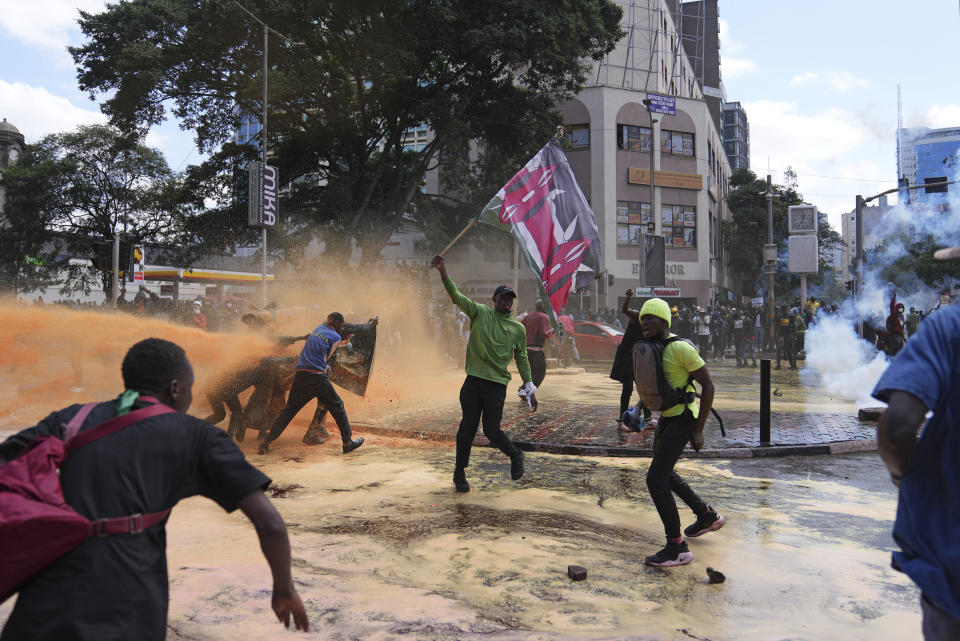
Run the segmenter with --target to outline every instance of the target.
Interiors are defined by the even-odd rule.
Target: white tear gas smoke
[[[816,323],[806,332],[806,368],[814,370],[824,388],[833,396],[857,402],[860,406],[880,404],[869,395],[889,363],[885,355],[877,352],[869,343],[857,337],[854,327],[850,321],[840,316],[821,315]]]
[[[960,192],[955,184],[947,194],[925,194],[925,202],[915,202],[908,205],[901,202],[885,211],[873,227],[872,237],[864,237],[864,249],[876,247],[869,264],[863,264],[863,293],[848,311],[860,318],[882,322],[889,312],[890,283],[882,276],[882,270],[907,254],[902,238],[917,240],[927,237],[940,247],[949,247],[960,245],[960,216],[956,215],[960,210]],[[928,286],[916,275],[902,275],[897,289],[898,301],[903,303],[907,309],[911,307],[926,311],[937,305],[941,289],[952,288],[953,282],[943,282],[940,288]],[[950,177],[951,181],[960,179],[960,173],[956,173]],[[915,191],[911,197],[915,200],[922,196]],[[880,246],[881,239],[886,241]]]

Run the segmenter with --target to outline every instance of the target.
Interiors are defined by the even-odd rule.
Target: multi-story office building
[[[749,125],[746,113],[739,102],[724,103],[722,110],[722,133],[724,149],[732,169],[749,169],[750,165],[749,138]]]
[[[627,33],[613,52],[594,64],[587,86],[574,98],[560,106],[567,132],[567,156],[580,186],[597,217],[602,252],[602,277],[589,290],[572,294],[568,309],[594,310],[616,307],[625,288],[639,286],[641,244],[644,233],[663,236],[666,244],[666,280],[656,293],[671,301],[708,305],[715,302],[740,303],[724,273],[719,228],[727,210],[724,203],[731,169],[721,138],[719,99],[715,119],[705,95],[704,80],[691,60],[698,60],[701,68],[719,65],[719,52],[709,56],[704,49],[710,32],[715,49],[718,45],[717,1],[680,3],[670,0],[616,0],[625,13],[621,25]],[[452,275],[464,274],[464,291],[482,298],[499,283],[512,281],[511,249],[508,241],[501,247],[486,245],[483,250],[463,246],[449,257]],[[531,306],[537,285],[520,268],[521,308]],[[651,113],[643,102],[649,98],[668,107]],[[650,187],[650,166],[654,168],[654,189]],[[614,285],[607,288],[608,276],[614,276]],[[719,68],[714,87],[719,92]]]
[[[899,129],[897,142],[898,178],[906,178],[910,186],[951,180],[955,179],[960,168],[960,128],[949,128],[933,129],[922,127]],[[910,201],[936,203],[943,197],[935,195],[944,191],[957,192],[957,185],[952,185],[946,188],[928,193],[924,190],[914,190],[910,196]]]
[[[885,214],[892,209],[887,200],[887,196],[882,196],[876,206],[865,206],[862,211],[863,219],[863,239],[864,251],[870,250],[880,244],[884,237],[879,225]],[[842,214],[841,231],[843,254],[843,264],[848,267],[853,265],[856,255],[856,210]]]

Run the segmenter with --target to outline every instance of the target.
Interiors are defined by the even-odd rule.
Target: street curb
[[[685,450],[681,458],[770,458],[790,456],[809,456],[840,454],[878,450],[876,439],[859,440],[816,444],[778,445],[710,449],[699,451]],[[652,458],[653,450],[649,447],[626,447],[557,443],[521,440],[513,440],[514,444],[524,451],[566,455],[632,458]],[[386,428],[364,423],[354,423],[354,427],[360,432],[414,440],[456,443],[456,434],[426,430],[407,430]],[[489,441],[482,437],[478,437],[475,446],[490,447]]]

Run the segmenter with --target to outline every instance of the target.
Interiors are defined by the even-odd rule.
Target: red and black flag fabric
[[[585,288],[597,275],[602,258],[596,217],[579,187],[559,142],[554,140],[543,147],[497,194],[478,215],[478,221],[498,227],[511,232],[542,287],[541,296],[552,317],[561,312],[572,290]]]

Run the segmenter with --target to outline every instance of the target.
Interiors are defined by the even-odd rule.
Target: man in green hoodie
[[[460,392],[462,416],[457,435],[454,483],[457,492],[468,492],[470,488],[465,475],[473,442],[482,418],[484,434],[491,443],[511,458],[511,478],[518,481],[524,473],[524,453],[511,442],[500,427],[507,387],[512,377],[506,366],[515,358],[523,384],[521,390],[535,410],[537,403],[526,350],[526,332],[524,326],[510,315],[516,293],[507,285],[498,285],[493,296],[494,308],[478,304],[460,293],[447,273],[443,257],[437,255],[430,264],[439,271],[443,285],[452,300],[470,319],[470,334],[467,347],[465,369],[467,376]]]

